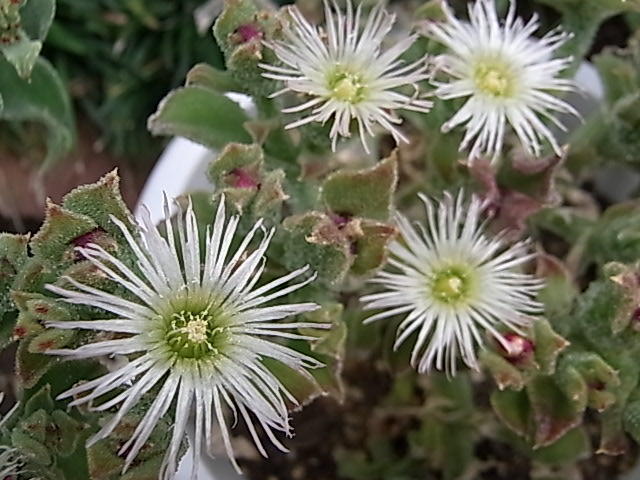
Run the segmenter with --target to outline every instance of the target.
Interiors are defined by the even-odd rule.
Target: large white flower
[[[192,207],[178,217],[176,233],[166,208],[166,236],[162,236],[147,215],[139,226],[139,234],[133,233],[116,217],[111,220],[120,228],[137,261],[133,268],[95,244],[78,250],[103,274],[128,292],[128,299],[66,278],[68,288],[48,284],[49,290],[63,297],[65,302],[101,308],[115,318],[100,320],[50,322],[48,326],[63,329],[82,329],[114,333],[118,338],[88,344],[73,350],[51,350],[47,353],[78,358],[90,358],[104,356],[128,356],[130,360],[126,365],[100,377],[73,387],[59,398],[76,397],[69,405],[88,404],[112,391],[112,398],[93,408],[97,411],[108,411],[117,406],[117,413],[88,441],[90,445],[108,436],[123,418],[142,397],[153,390],[153,400],[128,442],[122,446],[120,454],[126,455],[125,471],[139,452],[158,422],[174,404],[175,421],[159,479],[173,478],[189,417],[193,412],[195,421],[194,462],[196,466],[203,449],[211,446],[214,422],[218,423],[227,452],[236,467],[224,412],[226,407],[245,422],[260,452],[266,454],[257,434],[255,422],[261,427],[276,447],[286,451],[273,432],[291,434],[286,401],[296,401],[263,363],[264,358],[274,359],[308,376],[305,369],[320,366],[318,361],[268,339],[274,337],[301,339],[309,338],[285,331],[312,325],[300,322],[281,323],[277,320],[317,309],[314,303],[271,305],[273,301],[307,285],[313,278],[288,286],[284,285],[309,271],[306,267],[257,287],[264,268],[264,256],[274,231],[265,232],[260,220],[242,240],[236,237],[239,217],[225,219],[224,198],[220,203],[212,228],[204,238],[205,252],[202,256],[197,223]],[[255,249],[249,245],[260,230],[265,235]]]
[[[544,141],[548,142],[559,156],[562,151],[545,120],[565,129],[556,117],[557,112],[579,115],[572,106],[554,95],[559,92],[566,92],[575,89],[572,81],[558,76],[572,62],[572,58],[553,58],[554,53],[570,36],[556,29],[540,39],[533,36],[540,24],[535,15],[526,23],[515,14],[515,0],[511,1],[506,19],[501,23],[496,12],[495,0],[477,0],[469,8],[469,22],[457,19],[446,2],[442,3],[447,22],[429,22],[426,26],[426,34],[445,45],[449,51],[436,62],[452,79],[447,82],[433,82],[437,86],[436,95],[444,99],[468,98],[465,104],[442,128],[445,132],[464,124],[466,133],[460,148],[465,149],[472,143],[470,154],[471,160],[483,154],[495,158],[502,150],[507,122],[510,124],[528,153],[539,157]]]
[[[499,237],[491,238],[484,233],[484,224],[481,219],[482,203],[475,196],[467,205],[461,192],[456,199],[447,194],[439,204],[421,195],[426,208],[427,224],[412,226],[404,216],[396,215],[401,238],[390,246],[392,272],[380,272],[371,282],[385,286],[386,291],[366,296],[362,299],[366,309],[384,309],[367,319],[367,323],[399,315],[407,315],[397,329],[396,349],[413,334],[417,335],[410,362],[422,373],[433,368],[455,374],[458,354],[470,368],[477,368],[476,346],[483,345],[482,331],[488,331],[509,351],[510,345],[501,332],[501,327],[517,331],[531,322],[530,315],[539,313],[543,306],[533,299],[543,283],[518,269],[533,256],[527,253],[526,241],[507,247]]]
[[[350,137],[352,121],[356,121],[362,143],[367,150],[367,136],[374,136],[374,125],[378,124],[390,132],[397,141],[408,141],[397,126],[403,121],[394,112],[400,109],[428,112],[432,103],[420,97],[418,83],[429,78],[427,57],[412,63],[405,63],[399,57],[416,41],[416,35],[405,36],[385,51],[382,47],[383,41],[395,22],[395,16],[387,12],[381,3],[374,7],[368,17],[364,18],[360,4],[355,12],[351,0],[346,1],[346,13],[342,13],[333,0],[325,0],[326,31],[311,25],[296,7],[288,7],[292,24],[284,31],[284,39],[269,44],[283,65],[279,66],[264,64],[265,77],[285,82],[286,88],[274,95],[295,91],[308,96],[308,100],[300,105],[284,110],[287,114],[313,109],[303,117],[286,128],[293,128],[313,122],[325,123],[334,118],[330,134],[334,150],[339,137]],[[398,89],[407,86],[413,87],[413,95],[402,94]]]

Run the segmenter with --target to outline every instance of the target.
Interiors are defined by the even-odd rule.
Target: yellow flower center
[[[213,314],[207,308],[198,312],[183,310],[173,314],[167,323],[167,342],[172,351],[182,358],[193,358],[197,359],[207,356],[217,355],[220,347],[224,342],[228,328],[219,325],[219,315]]]
[[[188,340],[193,343],[203,343],[207,341],[207,337],[208,323],[207,319],[202,316],[193,316],[192,314],[193,319],[187,322],[186,326],[181,328],[187,336]]]
[[[329,76],[329,87],[332,93],[332,97],[337,100],[348,103],[354,104],[362,101],[364,97],[364,92],[365,88],[361,76],[356,74],[340,70]]]
[[[465,299],[468,295],[470,287],[470,279],[468,274],[461,268],[451,267],[442,270],[436,273],[432,278],[430,286],[431,292],[434,297],[442,302],[451,304]]]
[[[488,60],[488,61],[479,62],[474,71],[474,81],[477,88],[484,93],[493,97],[502,98],[507,98],[513,96],[515,85],[515,80],[513,72],[504,64],[500,62]]]

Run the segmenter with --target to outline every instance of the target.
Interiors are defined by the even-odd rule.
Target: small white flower
[[[310,327],[309,323],[295,322],[281,323],[277,320],[317,309],[314,303],[272,305],[273,301],[302,287],[314,279],[284,286],[309,271],[306,267],[257,287],[264,268],[264,255],[274,232],[265,232],[260,220],[242,240],[235,238],[239,217],[226,218],[223,198],[211,229],[204,238],[205,252],[201,253],[198,227],[191,204],[177,222],[177,238],[166,206],[166,236],[162,236],[147,215],[139,226],[139,236],[131,232],[123,222],[112,216],[135,256],[136,266],[132,268],[96,244],[78,250],[103,274],[128,292],[128,299],[66,278],[73,288],[48,285],[49,290],[62,296],[66,302],[101,308],[116,318],[101,320],[50,322],[48,326],[64,329],[81,329],[115,333],[120,338],[87,344],[74,350],[51,350],[47,353],[78,358],[91,358],[103,356],[132,356],[126,365],[100,377],[73,387],[59,398],[76,397],[69,405],[88,404],[112,391],[112,398],[93,408],[97,411],[107,411],[118,406],[118,412],[88,441],[89,446],[108,436],[123,418],[142,397],[153,390],[153,400],[128,442],[122,448],[119,454],[126,455],[126,471],[161,418],[175,405],[175,421],[159,479],[174,478],[179,453],[189,418],[193,412],[195,422],[194,461],[196,466],[204,446],[210,450],[215,420],[219,425],[225,447],[236,468],[224,409],[231,410],[235,418],[244,420],[260,452],[266,455],[254,425],[256,421],[276,447],[286,452],[273,431],[291,434],[286,401],[297,402],[261,360],[273,359],[309,377],[305,369],[321,366],[316,360],[272,341],[270,337],[309,339],[286,330]],[[251,252],[249,245],[259,230],[265,234],[256,249]]]
[[[384,309],[367,319],[367,323],[399,315],[407,315],[399,326],[395,345],[396,349],[413,334],[418,334],[410,360],[420,373],[434,368],[455,374],[458,354],[470,368],[477,368],[476,345],[483,346],[482,330],[489,331],[507,350],[509,346],[499,329],[500,325],[516,331],[532,321],[529,315],[541,312],[543,306],[533,299],[542,285],[541,281],[530,275],[519,272],[518,268],[533,257],[527,253],[526,241],[507,247],[499,237],[490,238],[484,234],[484,224],[481,220],[482,203],[475,197],[466,205],[461,192],[455,200],[448,194],[439,204],[421,195],[428,216],[426,225],[412,226],[404,216],[396,215],[401,238],[390,246],[392,272],[381,271],[371,282],[385,286],[387,291],[366,296],[362,299],[366,309]]]
[[[289,92],[306,94],[310,99],[300,105],[284,110],[285,113],[294,113],[312,109],[307,115],[286,127],[293,128],[313,122],[325,123],[334,118],[330,133],[334,151],[339,137],[351,137],[351,122],[356,120],[362,144],[368,151],[367,136],[374,136],[374,125],[378,124],[391,133],[397,142],[408,141],[398,127],[402,120],[396,115],[395,110],[404,109],[427,113],[433,103],[420,98],[418,83],[429,78],[427,57],[406,65],[399,57],[416,41],[416,34],[398,40],[391,48],[383,51],[382,43],[395,22],[395,16],[387,12],[381,3],[373,8],[367,19],[363,16],[360,4],[355,12],[351,0],[347,0],[346,13],[342,13],[333,0],[325,0],[326,31],[311,25],[296,7],[288,7],[292,25],[284,31],[284,40],[268,43],[284,66],[262,65],[268,72],[263,76],[285,82],[286,88],[273,96]],[[409,85],[415,90],[410,97],[396,90]]]
[[[17,451],[18,450],[3,446],[0,446],[0,479],[5,479],[9,477],[17,476],[20,472],[20,468],[21,464]]]
[[[470,154],[471,161],[482,154],[495,158],[502,150],[507,122],[511,125],[527,153],[537,156],[541,155],[541,142],[547,141],[559,156],[562,152],[550,128],[545,124],[547,120],[564,130],[564,126],[556,118],[556,113],[571,113],[578,116],[577,110],[553,94],[574,90],[574,82],[557,76],[572,62],[571,58],[553,58],[554,53],[571,35],[556,30],[539,39],[533,36],[539,26],[538,16],[534,16],[526,23],[515,15],[515,1],[511,0],[506,20],[501,24],[496,12],[495,0],[477,0],[469,8],[469,22],[459,21],[446,3],[442,3],[447,22],[429,22],[425,33],[446,46],[449,52],[438,59],[439,67],[453,78],[448,83],[434,82],[437,87],[435,94],[443,99],[468,98],[464,105],[442,128],[446,132],[464,123],[466,131],[460,150],[466,149],[473,142]]]
[[[16,449],[5,446],[0,446],[0,479],[4,479],[16,476],[20,473],[20,468],[22,464],[21,460]],[[17,405],[3,417],[0,417],[0,427],[3,427],[7,419],[12,416],[18,406]],[[0,405],[4,399],[4,393],[0,391]]]

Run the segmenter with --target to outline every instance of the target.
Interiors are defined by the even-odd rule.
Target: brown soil
[[[19,154],[6,148],[0,148],[0,231],[19,232],[36,232],[43,218],[45,201],[47,197],[58,203],[67,192],[80,185],[94,182],[109,171],[118,168],[121,178],[121,187],[124,199],[130,207],[134,205],[153,163],[142,159],[130,159],[115,157],[102,149],[98,140],[98,132],[90,123],[79,119],[78,146],[67,158],[62,159],[46,172],[41,172],[36,158],[32,159],[20,158]],[[36,157],[40,153],[27,152]]]

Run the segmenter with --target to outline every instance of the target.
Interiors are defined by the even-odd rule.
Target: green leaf
[[[357,255],[352,266],[352,272],[358,275],[365,275],[379,268],[384,265],[387,259],[387,252],[389,244],[394,240],[397,234],[397,230],[394,226],[383,223],[375,222],[364,220],[361,224],[362,236],[355,240],[355,248]]]
[[[68,265],[74,262],[76,258],[75,246],[73,240],[96,229],[97,225],[92,219],[86,216],[72,212],[50,202],[47,206],[45,221],[39,231],[34,237],[31,243],[31,247],[34,255],[53,267],[63,264]]]
[[[329,329],[319,329],[311,328],[301,329],[300,333],[304,335],[317,338],[310,345],[313,352],[322,355],[321,361],[326,365],[320,369],[315,369],[312,373],[321,386],[327,393],[331,394],[341,402],[344,398],[344,383],[342,377],[343,365],[345,353],[345,344],[348,332],[346,323],[342,317],[344,308],[342,304],[336,303],[324,304],[321,309],[304,315],[304,321],[318,324],[331,325]]]
[[[90,217],[98,226],[114,236],[119,237],[121,232],[111,219],[112,215],[131,227],[131,214],[121,195],[120,188],[120,179],[115,169],[105,175],[96,183],[81,186],[68,193],[63,199],[62,206],[72,212]],[[95,243],[103,243],[95,239],[91,239]]]
[[[4,233],[0,235],[0,313],[3,315],[10,310],[14,310],[15,306],[10,296],[10,292],[17,274],[22,268],[27,260],[27,246],[29,237],[24,235],[13,235]],[[0,339],[0,345],[4,342]]]
[[[488,350],[483,350],[480,354],[480,359],[483,366],[488,369],[497,385],[500,390],[508,388],[515,390],[521,390],[524,386],[524,377],[521,371],[501,356]]]
[[[11,435],[11,439],[13,446],[17,448],[28,459],[39,465],[46,466],[50,465],[52,461],[51,455],[47,448],[39,442],[31,437],[27,434],[17,429],[14,429]]]
[[[52,411],[54,407],[54,403],[51,394],[51,386],[48,384],[46,384],[28,399],[25,404],[23,415],[27,416],[30,415],[38,410]]]
[[[109,441],[101,441],[87,449],[87,454],[88,466],[91,480],[109,480],[116,474],[122,471],[123,461],[114,453],[108,447]]]
[[[569,344],[564,338],[555,332],[547,320],[543,318],[539,318],[533,324],[533,328],[535,344],[535,358],[542,372],[546,374],[550,374],[554,371],[558,356]]]
[[[592,44],[599,27],[603,21],[612,16],[628,11],[640,11],[640,4],[639,0],[538,0],[542,3],[546,4],[559,11],[563,14],[562,23],[564,29],[574,34],[558,52],[558,56],[572,56],[574,60],[574,68],[585,57]]]
[[[179,88],[170,93],[161,103],[157,111],[149,119],[148,126],[151,132],[156,135],[172,135],[183,136],[212,149],[221,150],[229,142],[244,143],[251,143],[251,138],[243,126],[248,119],[244,112],[239,105],[221,94],[207,88],[196,86]]]
[[[568,399],[551,377],[537,376],[528,384],[527,392],[531,407],[530,423],[532,431],[530,436],[535,448],[551,445],[567,432],[575,427],[581,422],[583,411],[576,409],[574,404]]]
[[[385,221],[390,217],[392,198],[395,191],[398,176],[397,169],[397,161],[394,155],[369,169],[357,171],[340,171],[330,176],[325,182],[322,188],[322,199],[331,211],[342,216],[360,217]]]
[[[22,80],[11,65],[4,59],[0,57],[0,95],[3,99],[4,105],[0,114],[0,118],[12,121],[31,121],[41,123],[47,128],[47,153],[43,162],[42,168],[50,167],[54,162],[71,149],[75,141],[75,124],[70,100],[67,91],[57,73],[46,60],[39,58],[34,66],[29,83]]]
[[[591,446],[589,438],[584,428],[575,428],[566,434],[552,445],[531,452],[533,459],[547,464],[558,465],[575,462],[590,456]]]
[[[636,401],[629,403],[625,409],[624,414],[624,426],[626,431],[633,437],[635,441],[640,443],[640,400],[636,400]]]
[[[69,456],[76,450],[80,434],[83,429],[81,424],[63,411],[59,410],[56,410],[51,413],[51,418],[56,427],[55,431],[50,435],[59,454],[63,456]]]
[[[121,480],[156,480],[158,476],[163,460],[164,455],[159,455],[131,469],[121,477]]]
[[[216,21],[214,28],[214,34],[219,44],[224,50],[226,54],[230,54],[237,45],[232,37],[238,27],[244,24],[255,22],[257,18],[258,10],[253,0],[226,0],[224,9]]]
[[[16,357],[16,375],[22,388],[29,389],[34,387],[38,382],[58,360],[54,357],[41,354],[33,354],[28,351],[28,341],[22,341],[19,346]]]
[[[513,431],[519,435],[526,436],[529,428],[529,419],[530,405],[528,397],[524,391],[518,391],[506,390],[504,391],[494,391],[490,397],[491,404],[495,412],[502,422]]]
[[[22,420],[19,424],[19,428],[26,433],[32,438],[44,444],[46,439],[47,431],[50,424],[50,419],[48,414],[44,409],[39,409]]]
[[[343,279],[350,267],[353,261],[349,243],[343,233],[327,215],[319,212],[310,212],[306,214],[293,217],[288,217],[283,224],[287,232],[284,242],[284,249],[282,261],[287,268],[295,269],[309,264],[312,269],[318,273],[319,280],[332,284],[336,283]]]
[[[538,299],[545,307],[545,315],[552,320],[556,318],[561,318],[570,312],[574,301],[579,292],[571,273],[559,259],[539,251],[538,256],[537,275],[545,280],[544,288],[538,294]]]
[[[198,86],[210,89],[222,93],[230,91],[238,91],[240,88],[229,71],[219,70],[207,64],[201,63],[196,65],[188,72],[186,80],[186,86]]]
[[[225,178],[235,170],[249,167],[250,170],[256,170],[257,175],[261,173],[261,169],[264,162],[264,155],[260,146],[255,144],[248,145],[242,144],[232,144],[225,145],[224,149],[220,154],[211,164],[208,171],[208,175],[217,187],[230,185],[232,182],[225,182]]]
[[[620,386],[620,380],[616,371],[610,366],[598,355],[592,352],[571,352],[562,357],[562,363],[565,367],[574,370],[579,373],[584,380],[584,384],[587,389],[588,406],[599,411],[604,411],[613,404],[616,400],[614,393],[615,389]],[[557,382],[561,387],[566,386],[566,382]],[[567,395],[571,398],[575,395]]]
[[[75,336],[76,332],[72,330],[48,329],[43,332],[35,336],[29,343],[28,349],[30,353],[45,353],[49,350],[62,348],[68,345]]]
[[[323,389],[316,379],[308,372],[295,370],[282,363],[275,360],[264,358],[264,364],[267,369],[277,377],[287,391],[289,391],[299,404],[297,405],[290,405],[290,409],[295,410],[308,404],[325,393]]]
[[[22,28],[31,39],[36,40],[44,41],[50,28],[54,18],[56,9],[56,4],[55,0],[29,0],[20,11]]]

